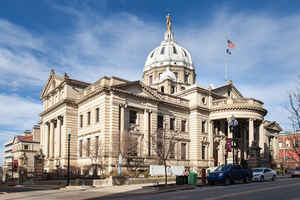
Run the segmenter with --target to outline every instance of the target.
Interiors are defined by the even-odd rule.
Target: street
[[[63,191],[65,190],[45,190],[0,194],[0,199],[3,200],[17,199],[28,200],[39,199],[43,198],[48,200],[52,199],[95,200],[118,199],[143,200],[169,200],[173,199],[206,200],[230,199],[231,200],[264,200],[268,199],[277,200],[293,200],[300,199],[299,190],[300,192],[300,179],[282,178],[284,179],[279,179],[274,182],[257,182],[246,184],[236,184],[228,186],[207,186],[197,187],[196,189],[171,192],[156,193],[157,191],[143,189],[139,186],[135,185],[125,186],[118,186],[98,188],[92,188],[85,190]]]
[[[143,196],[133,196],[121,198],[114,198],[117,199],[144,200],[169,200],[173,199],[206,200],[230,199],[231,200],[265,200],[269,199],[276,200],[292,200],[300,199],[300,179],[292,179],[280,179],[273,182],[257,182],[246,184],[238,184],[227,186],[214,186],[200,187],[196,189],[192,190],[181,191],[151,195]],[[98,198],[99,199],[113,199],[110,197],[105,198]],[[88,200],[96,200],[97,198],[92,198]]]

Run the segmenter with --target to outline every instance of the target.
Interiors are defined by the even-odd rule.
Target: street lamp
[[[233,165],[235,162],[235,154],[234,150],[236,146],[236,127],[238,126],[238,122],[234,116],[235,115],[232,115],[229,121],[229,124],[230,130],[232,134],[232,142],[233,146],[232,144],[233,156]]]
[[[71,132],[71,128],[68,128],[68,159],[67,174],[67,182],[66,186],[69,186],[70,182],[70,144]]]

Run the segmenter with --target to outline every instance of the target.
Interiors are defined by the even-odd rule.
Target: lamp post
[[[235,164],[235,154],[234,150],[236,146],[236,130],[235,132],[237,125],[238,127],[238,122],[234,116],[235,115],[232,115],[229,121],[229,124],[230,130],[232,134],[232,142],[233,146],[232,144],[233,156],[233,164]]]
[[[66,186],[69,186],[70,182],[70,144],[71,132],[71,128],[68,128],[68,159],[67,174],[67,182]]]

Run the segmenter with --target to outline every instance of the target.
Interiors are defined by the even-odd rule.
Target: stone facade
[[[192,167],[212,167],[232,162],[232,152],[225,153],[226,138],[232,138],[232,134],[229,130],[228,121],[233,114],[239,123],[238,130],[240,144],[235,156],[238,162],[248,159],[250,147],[254,145],[258,150],[260,160],[268,160],[266,150],[272,148],[277,145],[270,146],[270,138],[277,138],[276,131],[269,127],[269,122],[264,120],[267,110],[263,108],[263,102],[252,98],[245,98],[238,90],[231,81],[223,86],[217,88],[200,86],[195,83],[196,73],[189,52],[174,41],[172,29],[168,27],[165,37],[160,46],[151,51],[146,60],[142,81],[130,81],[115,77],[103,77],[93,83],[87,83],[72,79],[66,74],[60,77],[52,70],[41,95],[43,103],[43,111],[40,115],[41,133],[41,147],[46,157],[45,162],[45,168],[49,171],[58,167],[66,167],[68,143],[67,139],[69,130],[71,134],[71,165],[81,167],[93,164],[93,148],[102,157],[96,161],[103,162],[109,172],[118,166],[118,156],[121,151],[125,133],[129,132],[133,134],[137,142],[135,156],[144,159],[146,166],[152,163],[157,163],[157,145],[155,141],[162,129],[169,134],[175,134],[174,147],[168,163],[172,165],[181,165]],[[272,139],[272,144],[277,141]]]

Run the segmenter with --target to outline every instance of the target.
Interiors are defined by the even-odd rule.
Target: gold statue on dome
[[[171,31],[171,25],[172,23],[170,18],[170,14],[168,13],[167,17],[166,15],[166,21],[167,19],[166,23],[167,27],[167,31]]]

